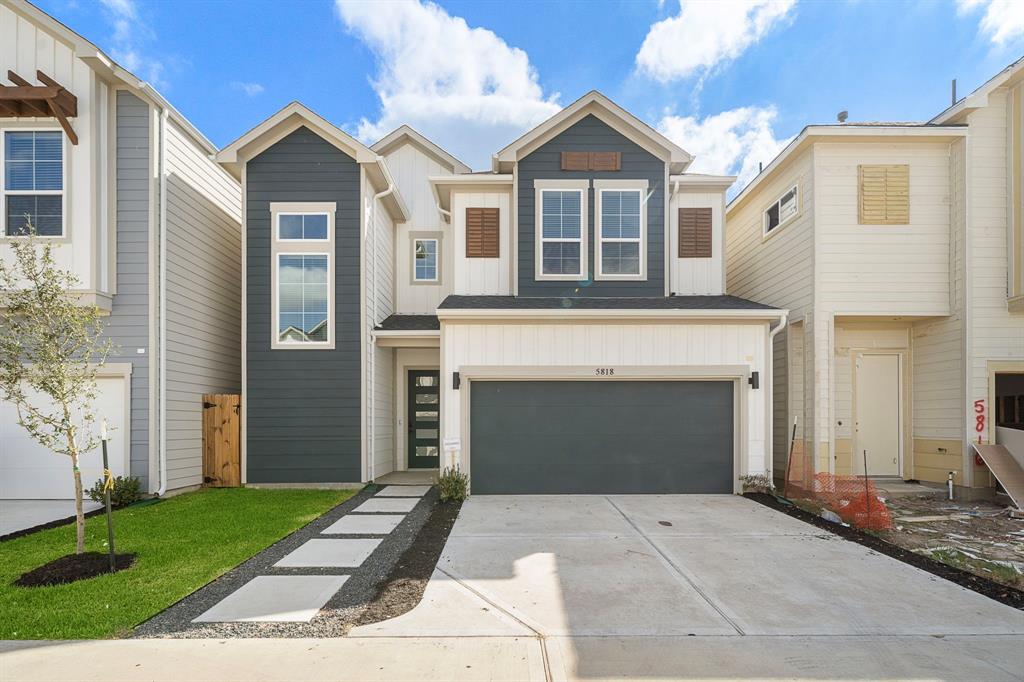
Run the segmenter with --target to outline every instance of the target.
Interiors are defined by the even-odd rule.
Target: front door
[[[409,370],[407,391],[408,401],[407,423],[408,469],[435,469],[439,467],[439,410],[440,382],[438,370]]]
[[[853,471],[858,475],[863,475],[866,463],[868,476],[900,476],[899,460],[901,435],[900,394],[900,356],[896,354],[858,354],[856,358],[856,444],[853,461]]]

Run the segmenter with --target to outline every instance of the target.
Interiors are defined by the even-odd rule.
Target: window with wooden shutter
[[[499,245],[499,208],[477,208],[466,208],[466,258],[498,258],[500,250]]]
[[[860,225],[894,225],[909,224],[909,165],[858,165],[859,209],[858,217]]]
[[[608,151],[582,152],[567,152],[561,152],[561,170],[566,171],[621,171],[621,153]]]
[[[713,254],[712,245],[712,210],[709,206],[698,208],[679,208],[678,213],[678,258],[711,258]]]

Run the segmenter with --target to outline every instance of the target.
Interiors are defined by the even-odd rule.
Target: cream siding
[[[463,434],[462,394],[452,386],[451,373],[467,367],[507,368],[511,373],[518,367],[543,367],[546,376],[557,376],[559,368],[617,367],[617,377],[626,378],[633,367],[708,368],[742,365],[749,371],[764,372],[768,325],[764,323],[577,323],[482,323],[444,322],[442,332],[442,438],[462,438],[463,450],[468,446]],[[739,409],[746,423],[747,440],[741,443],[740,473],[770,473],[770,464],[765,457],[766,423],[766,390],[754,390],[741,381]]]
[[[202,483],[202,393],[240,393],[241,300],[240,237],[241,210],[239,185],[200,150],[181,127],[172,121],[167,123],[166,156],[167,228],[166,283],[167,287],[166,432],[168,490]]]
[[[815,253],[818,276],[818,306],[837,314],[945,315],[949,313],[949,147],[947,143],[819,143],[814,146],[816,224],[815,229]],[[908,164],[910,180],[910,223],[906,225],[859,225],[858,220],[858,166],[862,164]]]
[[[411,284],[413,250],[411,232],[443,232],[450,235],[450,229],[439,213],[433,191],[428,181],[429,176],[450,175],[452,171],[414,143],[407,142],[394,148],[385,156],[387,164],[397,186],[411,213],[410,221],[398,225],[394,242],[393,268],[394,274],[395,310],[402,313],[433,313],[442,299],[451,292],[452,270],[452,252],[451,239],[442,237],[440,259],[441,283],[437,285]]]
[[[109,284],[103,274],[106,263],[97,246],[101,236],[111,240],[105,197],[110,190],[107,172],[101,172],[101,159],[107,155],[106,136],[110,106],[100,106],[99,100],[109,97],[108,89],[85,63],[76,57],[72,47],[3,4],[0,4],[0,72],[6,81],[6,72],[11,69],[31,82],[36,82],[36,71],[41,70],[72,92],[78,98],[78,116],[71,121],[80,143],[74,146],[65,138],[65,239],[55,242],[54,255],[58,265],[73,272],[80,280],[80,289],[110,294]],[[27,128],[62,129],[53,118],[0,118],[0,131]],[[0,257],[9,257],[9,248],[0,243]]]
[[[367,431],[374,436],[367,443],[371,449],[372,465],[367,472],[367,478],[375,478],[394,470],[394,438],[393,417],[395,409],[394,394],[394,353],[392,349],[379,347],[374,341],[370,330],[395,311],[396,277],[401,278],[401,272],[395,274],[396,226],[381,200],[374,201],[375,189],[367,182],[363,183],[363,200],[367,208],[366,218],[368,225],[364,246],[366,256],[367,306],[366,317],[368,328],[367,351],[372,364],[367,367],[368,372],[366,394],[366,403],[374,406],[366,415]]]
[[[722,252],[724,243],[723,227],[724,209],[724,192],[699,192],[682,190],[671,197],[669,214],[670,236],[669,242],[670,250],[669,257],[670,261],[671,293],[682,295],[719,295],[725,293],[724,280],[725,256]],[[678,218],[679,208],[699,208],[709,206],[712,210],[712,258],[678,258],[679,246]]]
[[[451,202],[452,210],[452,228],[454,251],[454,283],[451,293],[465,295],[507,295],[511,294],[510,269],[511,260],[510,215],[510,194],[503,192],[477,192],[453,190]],[[497,208],[499,212],[499,258],[466,258],[466,208]]]

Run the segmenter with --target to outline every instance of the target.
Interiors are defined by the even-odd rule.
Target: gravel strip
[[[410,547],[438,501],[436,487],[430,490],[358,568],[276,568],[272,565],[311,538],[364,537],[383,537],[379,535],[320,535],[322,531],[374,495],[378,487],[368,486],[359,493],[333,509],[137,627],[129,636],[151,638],[184,638],[335,637],[344,636],[353,626],[362,610],[374,597],[404,552]],[[309,623],[196,623],[190,622],[255,577],[262,575],[351,575],[345,584]]]

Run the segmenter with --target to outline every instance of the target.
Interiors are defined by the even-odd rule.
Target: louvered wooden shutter
[[[858,165],[859,213],[858,211],[859,225],[888,225],[909,224],[909,165]]]
[[[712,249],[712,210],[709,206],[699,208],[678,208],[678,258],[711,258],[713,254]]]
[[[589,170],[589,152],[561,152],[561,170],[568,171],[584,171]]]
[[[499,208],[466,208],[466,258],[499,258]]]
[[[561,169],[565,171],[619,171],[621,167],[621,152],[569,152],[561,152]]]

